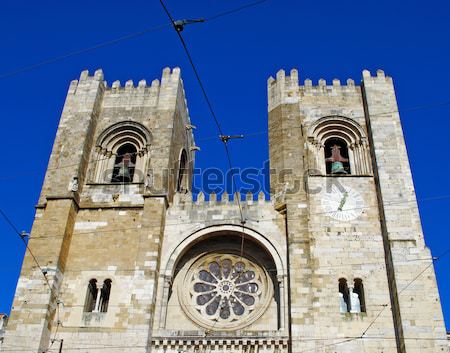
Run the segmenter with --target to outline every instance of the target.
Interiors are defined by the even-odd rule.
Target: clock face
[[[346,186],[341,185],[340,187],[333,185],[331,189],[326,189],[322,195],[322,208],[327,215],[337,220],[344,221],[348,221],[356,219],[362,214],[364,207],[364,201],[360,193]]]

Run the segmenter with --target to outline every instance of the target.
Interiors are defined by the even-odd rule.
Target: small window
[[[95,313],[100,312],[104,313],[107,312],[108,308],[109,301],[112,281],[110,279],[106,279],[103,283],[102,287],[100,289],[96,279],[91,279],[88,285],[85,303],[84,312],[93,312]]]
[[[112,281],[110,279],[106,279],[103,284],[101,291],[98,310],[100,312],[107,312],[109,301]]]
[[[354,278],[354,283],[352,297],[352,312],[366,312],[364,293],[363,283],[361,279],[357,278],[355,280]]]
[[[341,139],[337,138],[329,138],[325,143],[324,154],[325,152],[326,172],[328,174],[350,174],[350,167],[349,158],[348,147],[345,141]]]
[[[179,169],[178,174],[177,187],[177,191],[180,192],[187,191],[188,189],[187,184],[186,186],[187,180],[186,182],[187,176],[187,155],[185,150],[183,150],[180,159]]]
[[[121,146],[117,151],[116,157],[114,165],[113,173],[111,181],[119,183],[129,183],[133,181],[134,172],[135,168],[137,151],[134,145],[128,143]]]
[[[84,312],[93,312],[95,309],[98,292],[97,285],[97,280],[92,278],[89,282],[87,290],[86,298],[84,308]]]
[[[341,278],[340,280],[339,278],[339,298],[340,312],[342,313],[346,313],[350,311],[350,292],[347,284],[347,280],[345,278]]]

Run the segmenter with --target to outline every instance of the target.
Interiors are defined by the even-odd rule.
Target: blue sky
[[[301,79],[309,78],[316,82],[320,77],[327,80],[352,78],[359,83],[362,69],[374,70],[381,68],[394,78],[404,131],[424,228],[426,242],[436,256],[449,247],[450,211],[450,197],[439,200],[419,200],[450,194],[448,149],[450,122],[450,105],[438,105],[450,101],[449,81],[450,43],[450,2],[443,0],[396,2],[384,0],[303,1],[271,0],[259,6],[212,22],[186,27],[184,34],[224,130],[229,134],[258,132],[267,129],[266,79],[280,69],[298,68]],[[5,78],[0,78],[0,112],[4,149],[0,156],[3,173],[0,177],[0,206],[20,229],[30,230],[34,211],[69,82],[77,78],[82,70],[103,68],[107,82],[159,78],[164,66],[181,66],[192,120],[197,127],[197,140],[216,135],[216,130],[189,65],[174,32],[168,28]],[[50,0],[42,2],[4,0],[1,5],[0,28],[2,35],[0,62],[0,76],[15,69],[167,22],[158,1],[88,1],[66,2]],[[0,241],[2,253],[0,257],[0,312],[9,312],[24,252],[24,246],[8,226],[0,220]],[[230,146],[234,165],[241,167],[260,167],[268,157],[267,134],[258,134]],[[166,0],[175,18],[205,17],[245,4],[240,0],[180,1]],[[214,166],[225,168],[225,157],[221,143],[212,139],[199,142],[202,151],[197,156],[197,167]],[[435,265],[447,327],[450,327],[450,255]],[[417,106],[424,107],[413,111],[408,109]]]

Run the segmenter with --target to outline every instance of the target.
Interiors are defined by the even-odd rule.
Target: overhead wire
[[[76,56],[109,46],[144,35],[145,34],[149,33],[166,28],[170,28],[171,24],[164,24],[162,25],[153,26],[144,30],[132,33],[113,39],[85,48],[73,51],[51,58],[45,60],[40,62],[22,67],[12,71],[0,74],[0,79],[4,79],[18,74],[36,69],[43,66],[51,64]]]
[[[434,201],[439,200],[450,199],[450,195],[441,195],[427,198],[416,198],[408,200],[386,201],[384,205],[388,206],[417,202]],[[95,234],[102,233],[116,232],[130,230],[140,230],[144,227],[135,226],[137,227],[116,228],[101,230],[86,231],[86,232],[74,231],[73,235]],[[204,219],[202,220],[192,220],[194,221],[181,220],[178,222],[166,222],[164,226],[170,226],[194,224],[202,224],[208,220]],[[276,218],[265,218],[255,219],[247,218],[246,220],[253,223],[272,222],[278,221]],[[212,224],[219,223],[223,223],[227,221],[239,221],[241,218],[233,217],[228,218],[223,218],[211,221]],[[49,234],[51,235],[37,236],[32,236],[31,239],[43,239],[55,237],[61,237],[65,234]],[[357,207],[346,209],[344,210],[346,211],[358,210],[363,209],[363,210],[380,207],[377,205],[373,205],[371,206]],[[309,213],[310,216],[317,215],[326,215],[336,212],[334,211],[326,211],[322,212],[313,212]],[[111,208],[142,208],[142,205],[134,205],[130,206],[124,205],[118,205]],[[160,225],[160,222],[155,222],[146,227],[147,228]],[[200,203],[194,201],[192,204],[194,206]],[[211,203],[208,201],[203,201],[207,204]]]
[[[421,276],[436,262],[440,260],[448,254],[450,253],[450,248],[445,251],[439,256],[433,259],[433,261],[429,264],[421,271],[400,290],[397,294],[399,296],[417,280]],[[332,346],[357,340],[364,339],[367,332],[371,328],[381,315],[387,307],[390,307],[390,302],[386,302],[388,303],[384,304],[381,310],[363,331],[361,335],[355,337],[348,340],[331,344],[328,346]],[[303,350],[298,353],[303,353],[311,351],[311,348],[308,350]],[[317,349],[312,349],[313,351]]]
[[[425,104],[413,107],[407,108],[401,110],[402,113],[424,109],[428,109],[436,107],[446,106],[450,106],[450,101],[444,101],[431,104]],[[259,130],[261,131],[248,132],[243,134],[243,137],[255,137],[261,135],[266,135],[270,132],[267,130]],[[284,131],[289,131],[295,129],[302,129],[308,126],[308,124],[285,128],[276,128],[270,129],[271,132]],[[26,175],[39,172],[40,171],[30,171],[32,172],[21,173],[15,174],[18,176],[13,176],[9,173],[7,177],[0,177],[0,181],[5,180],[9,180],[21,177],[22,175]],[[63,165],[49,168],[46,170],[48,171],[58,170],[68,168],[79,165],[79,163],[74,163],[72,164]],[[387,114],[400,113],[400,109],[372,114],[371,113],[371,117],[382,116]],[[156,151],[162,149],[170,148],[173,145],[166,145],[160,146],[149,147],[148,151]],[[217,135],[213,135],[209,136],[206,136],[202,138],[196,139],[197,142],[202,141],[217,140]],[[99,158],[91,160],[87,162],[89,164],[96,163],[103,160],[109,159],[109,157]],[[364,116],[351,116],[355,119],[360,118],[364,118]],[[136,154],[140,152],[133,152],[129,154]]]
[[[27,233],[18,231],[18,229],[6,213],[0,208],[0,214],[13,230],[19,237],[24,244],[28,252],[32,258],[34,262],[38,268],[44,279],[46,284],[50,291],[50,295],[54,295],[55,299],[57,307],[56,306],[57,316],[57,325],[53,340],[52,341],[50,347],[51,347],[56,339],[57,334],[60,323],[59,312],[59,304],[60,306],[59,297],[59,293],[55,292],[48,279],[46,273],[38,261],[36,257],[25,239]]]
[[[146,28],[142,30],[127,34],[84,48],[72,51],[31,64],[23,66],[7,72],[0,73],[0,80],[7,78],[48,65],[73,57],[100,49],[142,36],[146,34],[168,28],[172,27],[172,23],[167,23]],[[246,4],[233,9],[228,10],[206,17],[205,21],[209,22],[241,11],[248,8],[257,6],[269,0],[262,0]]]
[[[395,337],[383,336],[367,336],[363,337],[359,336],[328,337],[319,337],[299,336],[295,336],[291,339],[299,341],[323,341],[343,339],[368,339],[391,340],[395,340]],[[410,336],[403,339],[408,340],[413,340],[436,341],[447,341],[450,339],[444,338],[421,337],[419,336]],[[182,338],[187,339],[204,339],[204,336],[200,335],[183,335]],[[122,330],[131,332],[136,331],[141,331],[148,332],[148,329],[142,328],[143,329],[131,328],[125,328]],[[12,334],[7,337],[22,338],[26,338],[31,336],[20,335],[16,335]],[[84,342],[78,344],[87,346],[98,345],[98,343],[92,343]],[[231,337],[221,336],[211,336],[211,338],[217,339],[219,338],[226,339]],[[259,336],[245,336],[245,340],[246,339],[262,338]],[[103,344],[102,346],[112,348],[118,345],[113,345]],[[81,348],[90,348],[88,347],[78,347]],[[282,339],[287,337],[279,337]],[[160,337],[156,337],[157,340]],[[24,347],[23,345],[18,347]]]
[[[178,30],[177,32],[179,36],[187,55],[196,75],[208,105],[215,120],[220,133],[223,135],[220,125],[215,115],[208,97],[199,76],[192,59],[190,55],[185,42]],[[238,9],[228,11],[221,15],[213,16],[207,20],[212,20],[231,13],[236,12],[248,7],[265,2],[266,1],[257,1],[257,2],[250,4],[245,5]],[[0,212],[5,219],[21,237],[30,252],[36,263],[43,273],[42,269],[32,253],[31,252],[28,247],[28,245],[24,239],[9,219],[1,209]],[[420,273],[404,288],[399,292],[399,294],[409,286],[427,270],[433,263],[431,263]],[[132,35],[128,35],[103,44],[106,45],[104,46],[114,44],[115,41],[121,41],[126,39]],[[230,156],[226,142],[224,143],[227,154],[228,161],[230,169],[232,168]],[[68,56],[62,56],[54,59],[61,60],[70,56],[77,55],[77,53],[81,53],[83,51],[77,51],[79,52],[74,52]],[[95,46],[90,48],[84,49],[88,51],[96,49],[99,46]],[[24,67],[25,71],[33,69],[35,67]],[[50,63],[48,62],[44,62],[36,65],[40,66]],[[133,34],[136,35],[141,35],[148,32],[148,30],[140,32],[142,34]],[[373,321],[370,326],[364,331],[363,336],[373,323]],[[12,73],[15,74],[23,71],[18,70]],[[244,220],[242,216],[242,210],[240,207],[241,215],[241,220]],[[338,344],[348,342],[348,340],[337,343]],[[176,25],[173,20],[171,17],[172,25]],[[0,75],[0,79],[5,77],[4,75]],[[48,285],[48,280],[44,274],[44,276]],[[169,25],[165,25],[160,28],[171,26]],[[450,104],[450,101],[444,104],[446,105]],[[445,254],[447,254],[450,250],[449,248]],[[441,255],[438,259],[443,257],[445,255]],[[356,339],[361,339],[362,337],[356,337]],[[238,199],[239,207],[240,205],[240,200]],[[374,319],[375,322],[379,315]],[[371,338],[373,337],[363,337],[365,338]],[[267,133],[267,131],[263,131],[265,132],[260,133]],[[253,133],[254,136],[258,133]],[[236,185],[234,185],[234,186],[236,190]],[[49,290],[52,290],[51,286]],[[422,338],[416,338],[419,339],[424,339]],[[162,5],[164,3],[161,1]],[[171,15],[167,12],[169,16]],[[12,75],[10,74],[8,76]]]
[[[340,344],[354,340],[363,338],[365,337],[363,337],[368,330],[378,318],[381,314],[381,311],[370,324],[360,337],[358,337],[351,339],[332,344],[329,345],[333,345]],[[430,267],[432,263],[430,263],[427,267],[416,276],[399,292],[399,295],[405,290],[416,280]],[[450,249],[447,249],[447,250],[436,259],[435,258],[436,261],[442,258],[449,253],[450,253]],[[18,231],[18,230],[11,221],[7,218],[10,224],[14,229]],[[56,330],[54,342],[56,339],[56,335],[58,331],[59,323],[59,319],[58,322],[58,326]],[[383,307],[383,311],[384,309],[386,307]]]
[[[223,130],[215,112],[197,68],[187,45],[181,32],[183,31],[184,25],[190,23],[183,20],[181,26],[179,21],[175,21],[163,0],[159,0],[164,11],[171,22],[176,33],[181,43],[185,53],[191,66],[206,103],[219,133],[219,138],[223,143],[226,155],[229,171],[233,170],[233,164],[231,158],[231,154],[228,145],[228,141],[233,137],[224,135]],[[265,1],[257,1],[257,2],[245,5],[232,11],[224,12],[222,15],[230,14],[258,4],[261,4]],[[246,221],[244,217],[241,202],[239,198],[237,199],[242,227],[244,227]],[[241,233],[241,257],[243,256],[245,239],[244,232]],[[234,173],[231,178],[233,189],[237,191],[237,186]],[[205,21],[198,20],[192,22],[203,22]],[[219,16],[214,17],[218,18]]]
[[[57,340],[58,331],[60,326],[61,326],[60,316],[59,305],[61,304],[58,300],[57,303],[57,309],[56,307],[57,313],[57,324],[53,338],[54,339],[51,339],[49,347],[46,349],[45,349],[44,353],[46,353],[50,351],[54,344]]]
[[[236,8],[222,12],[212,16],[208,17],[205,18],[205,22],[209,22],[217,19],[222,17],[237,13],[246,9],[254,7],[262,4],[269,1],[270,0],[260,0],[254,2],[248,3]]]
[[[43,269],[39,263],[36,257],[29,247],[27,242],[25,239],[25,234],[24,232],[20,232],[6,213],[0,208],[0,214],[13,230],[19,237],[24,244],[30,255],[40,271],[44,278],[47,285],[51,292],[53,294],[53,290]]]
[[[390,304],[388,303],[384,305],[382,309],[369,324],[360,336],[356,336],[352,338],[345,339],[345,340],[325,345],[320,347],[321,349],[325,347],[338,345],[341,344],[346,343],[357,340],[364,339],[381,339],[384,337],[367,337],[365,336],[368,331],[373,325],[376,321],[381,315],[385,309]],[[402,288],[398,293],[399,296],[416,281],[423,273],[430,268],[433,263],[432,261],[426,267]],[[450,248],[441,254],[441,255],[434,259],[433,258],[434,262],[439,261],[441,259],[449,253],[450,253]],[[312,350],[316,350],[316,348],[309,350],[304,350],[299,353],[307,352]],[[407,339],[412,339],[411,337]],[[431,338],[426,338],[429,339]],[[433,340],[435,339],[430,339]]]
[[[331,343],[307,350],[300,351],[301,353],[311,351],[318,351],[328,347],[334,346],[353,341],[362,340],[395,340],[395,337],[375,336],[368,336],[362,337],[358,336],[340,337],[332,337],[328,338],[320,337],[306,337],[297,336],[292,337],[292,341],[298,342],[319,341],[325,341],[340,340],[339,342]],[[76,351],[88,349],[116,349],[139,348],[148,348],[148,345],[113,345],[94,343],[78,342],[73,346],[67,346],[63,349],[66,351]],[[183,340],[204,340],[208,341],[222,339],[226,341],[227,337],[219,336],[183,336]],[[404,337],[405,340],[423,341],[440,342],[448,342],[448,338],[437,338],[414,336],[409,337]],[[24,346],[14,346],[10,345],[1,351],[6,352],[34,352],[33,347],[27,348]],[[245,336],[244,341],[255,339],[251,336],[249,337]],[[11,335],[8,337],[30,337],[28,336],[15,336]],[[7,349],[12,347],[23,348],[21,349]],[[276,338],[282,340],[287,338],[285,337]],[[56,347],[48,351],[55,351]],[[212,343],[205,343],[208,345],[214,344]],[[141,329],[147,331],[149,330]]]
[[[105,266],[106,267],[98,267],[94,268],[90,267],[69,267],[63,272],[66,273],[97,272],[108,273],[117,273],[119,276],[121,273],[134,272],[138,273],[148,271],[154,271],[149,268],[142,267],[136,268],[123,268],[109,269]],[[339,264],[326,266],[320,265],[311,265],[313,273],[317,270],[329,269],[350,268],[357,267],[362,265],[367,266],[380,266],[380,269],[385,270],[385,264],[381,260],[378,262],[365,262],[359,263]],[[426,262],[435,260],[437,257],[430,257],[428,258],[409,259],[395,261],[392,263],[396,266],[397,265],[402,265],[410,263]],[[273,272],[276,273],[280,270],[276,268],[263,268],[269,273]],[[178,271],[183,269],[179,267],[175,267],[172,271]],[[161,272],[167,270],[165,267]],[[374,272],[375,268],[369,271]]]

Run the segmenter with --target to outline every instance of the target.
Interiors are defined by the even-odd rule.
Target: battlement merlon
[[[258,193],[245,193],[235,192],[234,194],[222,193],[219,198],[218,195],[213,192],[208,194],[201,192],[198,193],[195,201],[192,192],[184,193],[176,193],[174,196],[173,205],[174,207],[178,206],[183,207],[189,206],[190,207],[199,207],[203,206],[208,207],[224,205],[233,205],[239,208],[239,205],[245,205],[246,207],[252,205],[261,205],[265,204],[269,205],[273,205],[274,201],[267,198],[265,194],[262,191]]]
[[[325,79],[319,79],[316,86],[310,79],[305,79],[303,85],[300,83],[297,69],[292,69],[287,77],[284,70],[279,70],[276,75],[277,78],[269,77],[268,82],[268,110],[270,111],[281,104],[296,104],[300,101],[301,97],[310,96],[324,96],[328,97],[349,96],[359,96],[361,93],[360,85],[356,85],[353,79],[347,78],[346,85],[342,85],[340,79],[333,79],[330,85]],[[392,78],[385,75],[384,71],[378,69],[375,76],[371,75],[370,71],[364,70],[362,74],[363,81],[384,82],[392,83]]]

